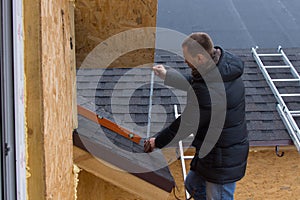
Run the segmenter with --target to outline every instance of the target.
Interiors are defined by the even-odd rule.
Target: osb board
[[[89,153],[79,148],[74,146],[74,163],[79,167],[99,178],[115,186],[115,189],[109,191],[105,186],[104,190],[107,195],[104,197],[114,196],[118,197],[114,193],[119,190],[122,191],[126,191],[133,196],[139,196],[143,199],[165,199],[168,197],[169,193],[135,176],[121,170],[101,160],[94,157]],[[101,187],[99,188],[93,184],[93,180],[90,180],[90,183],[80,186],[81,180],[79,176],[79,187],[95,187],[100,191]],[[85,195],[89,191],[92,195],[96,195],[99,193],[96,191],[91,191],[87,188],[82,188],[79,190],[85,191]],[[86,198],[94,199],[94,196],[87,196]],[[112,198],[104,198],[105,200]]]
[[[75,44],[75,0],[69,2],[69,9],[70,15],[69,13],[70,19],[70,63],[72,75],[72,90],[73,98],[72,102],[73,118],[73,129],[76,129],[78,126],[77,107],[77,96],[76,77],[76,63]]]
[[[72,130],[73,130],[72,111],[72,106],[74,75],[74,66],[71,65],[70,32],[69,1],[61,1],[57,0],[47,1],[31,0],[30,2],[26,2],[24,11],[25,19],[25,43],[26,95],[26,119],[28,134],[28,149],[27,153],[28,159],[28,172],[30,176],[28,179],[28,199],[74,199],[74,180],[72,171],[73,167]]]
[[[44,130],[45,169],[46,177],[46,191],[47,199],[74,199],[74,179],[72,171],[73,169],[73,145],[72,141],[73,123],[73,108],[72,104],[73,102],[74,66],[72,66],[71,59],[72,50],[70,44],[71,29],[69,1],[54,0],[50,1],[41,1],[41,14],[42,18],[41,23],[41,30],[42,41],[41,45],[42,53],[42,82],[43,86]]]
[[[26,132],[26,158],[27,180],[27,195],[28,199],[45,199],[45,189],[46,187],[44,165],[45,165],[43,142],[43,125],[42,121],[43,117],[42,92],[41,59],[41,51],[40,18],[35,16],[40,16],[40,0],[29,0],[27,3],[23,4],[24,18],[24,60],[25,82],[25,110]]]
[[[118,0],[76,0],[75,19],[76,49],[77,68],[79,68],[86,57],[97,45],[111,37],[121,32],[130,30],[135,28],[148,27],[156,27],[157,0],[126,0],[122,1]],[[116,60],[110,67],[133,67],[147,63],[152,63],[154,59],[155,35],[155,31],[145,33],[145,40],[151,40],[151,49],[146,49],[138,48],[138,50],[129,53],[125,56]],[[137,46],[144,47],[144,40],[136,40]],[[121,39],[116,45],[123,46]],[[99,67],[108,67],[106,66],[96,66]]]
[[[103,180],[84,170],[82,170],[79,174],[79,183],[77,189],[77,200],[107,200],[107,199],[111,200],[115,200],[124,199],[124,197],[130,197],[130,199],[139,200],[140,200],[144,199],[136,195],[130,193],[108,182]]]

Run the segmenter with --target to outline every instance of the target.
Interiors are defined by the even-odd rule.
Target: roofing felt
[[[200,31],[209,33],[215,42],[225,48],[247,48],[258,45],[263,48],[276,48],[279,44],[285,47],[300,47],[300,41],[299,33],[300,29],[300,0],[294,0],[230,0],[226,1],[220,0],[191,0],[187,1],[179,0],[160,0],[158,3],[157,27],[167,28],[178,31],[182,33],[187,34]],[[157,33],[158,40],[161,33]]]
[[[103,126],[101,126],[88,116],[85,112],[93,112],[95,108],[95,104],[89,100],[82,97],[79,94],[77,99],[80,110],[78,116],[78,128],[73,135],[73,143],[78,147],[90,153],[94,156],[101,159],[150,183],[170,193],[175,184],[172,175],[171,175],[164,157],[160,151],[156,151],[155,153],[147,154],[143,153],[143,140],[138,143],[126,138],[115,132]],[[107,119],[114,121],[110,114],[102,109],[99,109],[95,114],[95,118],[98,115]]]
[[[146,137],[146,132],[148,119],[148,115],[150,80],[151,71],[148,66],[143,68],[134,68],[80,69],[77,73],[77,79],[78,95],[83,97],[94,103],[96,112],[103,110],[111,114],[117,123],[131,130],[142,137]],[[268,146],[293,144],[291,139],[276,109],[276,100],[265,80],[261,72],[252,56],[250,49],[231,50],[245,62],[245,69],[243,78],[246,89],[246,112],[247,126],[249,134],[250,145]],[[179,112],[185,108],[186,93],[164,85],[163,82],[156,77],[154,82],[153,105],[151,124],[151,135],[155,134],[174,120],[174,104],[179,105]],[[181,57],[162,50],[156,50],[155,62],[169,66],[183,73],[190,73],[189,69],[186,65]],[[299,72],[300,60],[300,48],[283,49],[296,68]],[[287,104],[295,109],[299,108],[299,98],[286,98]],[[294,91],[299,91],[299,84],[292,83],[289,87],[285,87],[283,92]],[[287,77],[289,72],[281,69],[276,69],[271,75],[275,77],[279,74]],[[280,65],[280,61],[270,58],[266,58],[265,62],[271,64]],[[274,51],[273,49],[262,49],[261,52],[267,52]],[[282,87],[288,83],[280,83]]]

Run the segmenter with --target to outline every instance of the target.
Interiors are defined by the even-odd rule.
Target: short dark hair
[[[183,47],[187,47],[189,53],[193,56],[197,55],[198,54],[202,54],[204,53],[204,49],[211,57],[213,54],[214,45],[211,38],[207,33],[201,32],[196,32],[198,33],[193,33],[190,35],[183,41],[182,46]]]

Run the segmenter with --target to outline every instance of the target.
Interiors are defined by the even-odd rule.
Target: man
[[[155,148],[162,148],[169,144],[175,138],[183,138],[192,133],[192,124],[196,125],[195,136],[192,145],[196,148],[196,152],[191,164],[190,170],[185,181],[186,190],[197,200],[207,199],[222,200],[227,200],[234,199],[235,183],[245,175],[249,146],[245,116],[245,96],[244,85],[241,77],[244,68],[243,63],[238,57],[226,51],[220,47],[214,47],[211,39],[209,35],[205,33],[193,33],[182,43],[183,54],[187,64],[192,69],[192,74],[184,80],[175,71],[167,70],[161,65],[154,66],[153,69],[156,75],[163,79],[165,84],[187,91],[187,105],[181,116],[177,119],[168,127],[158,133],[155,138],[151,138],[145,144],[145,152],[150,152]],[[215,144],[211,144],[211,150],[203,157],[199,157],[199,151],[206,141],[205,140],[210,128],[214,129],[210,125],[214,119],[212,119],[212,104],[217,107],[225,103],[225,109],[219,111],[220,116],[224,116],[221,129],[216,139]],[[223,97],[213,101],[212,93],[218,94],[222,91],[208,85],[218,82],[217,76],[211,75],[217,71],[220,76],[222,87],[225,92]],[[195,119],[199,121],[196,123],[191,123]],[[186,81],[190,82],[188,86],[184,82]],[[194,96],[196,100],[191,100]]]

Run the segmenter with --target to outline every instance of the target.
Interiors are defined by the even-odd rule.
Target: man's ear
[[[200,54],[197,54],[197,59],[200,64],[203,64],[205,62],[205,58],[204,55]]]

